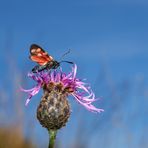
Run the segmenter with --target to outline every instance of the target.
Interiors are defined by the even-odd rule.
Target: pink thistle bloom
[[[62,84],[65,89],[66,87],[69,91],[70,90],[68,94],[73,96],[76,100],[88,110],[92,112],[94,112],[99,113],[105,111],[102,109],[96,108],[92,103],[100,99],[96,99],[94,94],[90,87],[85,83],[81,80],[76,77],[77,69],[76,63],[72,68],[72,70],[71,72],[67,74],[62,71],[61,69],[59,70],[42,71],[37,73],[28,73],[28,77],[30,77],[37,82],[36,86],[31,89],[26,90],[22,88],[20,89],[23,91],[27,93],[28,93],[29,96],[26,101],[25,105],[27,106],[33,96],[37,94],[40,90],[44,84],[54,83],[55,84]]]

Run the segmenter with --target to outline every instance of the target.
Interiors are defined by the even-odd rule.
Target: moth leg
[[[32,70],[33,73],[37,73],[39,70],[40,66],[38,65],[36,65]]]

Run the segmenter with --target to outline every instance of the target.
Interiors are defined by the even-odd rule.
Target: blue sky
[[[139,100],[140,99],[147,104],[147,79],[148,72],[147,68],[148,58],[148,2],[145,0],[111,0],[113,1],[105,0],[92,0],[94,1],[84,0],[75,1],[67,0],[60,1],[44,0],[45,1],[37,0],[14,0],[16,1],[0,0],[0,47],[1,55],[0,53],[1,69],[0,74],[5,76],[1,84],[4,84],[4,81],[10,79],[4,74],[10,72],[9,67],[13,67],[13,63],[7,61],[14,59],[14,63],[17,65],[17,69],[27,74],[27,73],[35,64],[28,59],[29,53],[29,46],[33,43],[37,43],[48,51],[49,54],[53,55],[56,59],[60,59],[61,55],[66,52],[69,48],[72,49],[70,54],[65,57],[65,59],[76,62],[78,66],[78,76],[86,78],[91,82],[93,89],[96,90],[96,94],[104,97],[103,105],[107,110],[104,114],[105,117],[108,116],[108,110],[110,111],[111,101],[116,101],[112,98],[106,98],[107,96],[102,83],[102,90],[99,85],[101,83],[97,81],[99,76],[104,69],[105,72],[107,89],[128,79],[133,85],[133,87],[138,85],[142,80],[144,81],[145,95],[137,96],[136,91],[134,87],[125,108],[131,112],[130,107],[133,103],[138,104],[133,110],[136,114],[144,104],[140,103]],[[114,143],[111,147],[117,147],[121,146],[125,147],[127,143],[124,139],[124,134],[120,130],[121,134],[118,144]],[[144,114],[142,119],[138,119],[137,125],[133,132],[138,133],[145,124],[143,123],[145,116]],[[43,135],[46,133],[41,133],[42,129],[38,126],[37,131]],[[72,128],[72,121],[66,130],[68,134],[69,128]],[[85,112],[90,118],[98,118]],[[112,125],[110,133],[113,131],[118,133]],[[101,120],[108,120],[103,117],[101,114]],[[135,142],[137,137],[133,139],[133,147]],[[1,88],[8,86],[6,84],[1,86]],[[130,126],[130,119],[126,121]],[[147,112],[144,108],[142,112]],[[125,115],[128,115],[128,111],[126,111]],[[14,69],[14,73],[18,73]],[[28,84],[28,88],[32,86]],[[139,131],[137,127],[141,127]],[[96,143],[93,147],[97,147]],[[7,64],[11,66],[6,67]],[[74,112],[73,116],[77,114]],[[114,136],[116,140],[116,133]],[[29,110],[31,110],[32,104]],[[62,131],[64,134],[64,129]]]

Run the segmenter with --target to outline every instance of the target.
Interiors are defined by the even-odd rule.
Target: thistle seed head
[[[62,84],[58,83],[60,84],[49,83],[49,84],[43,86],[44,93],[42,97],[39,105],[37,109],[37,118],[42,126],[48,129],[49,130],[57,130],[65,126],[66,122],[67,122],[69,117],[70,117],[70,106],[67,99],[68,95],[68,93],[63,91],[63,89]]]

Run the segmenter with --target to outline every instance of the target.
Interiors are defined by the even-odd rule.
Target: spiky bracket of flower
[[[84,83],[83,80],[76,78],[77,67],[75,63],[74,65],[71,72],[67,74],[62,71],[61,69],[57,69],[52,71],[42,71],[35,74],[34,73],[30,73],[27,75],[37,82],[36,86],[34,88],[27,90],[21,88],[21,90],[28,93],[29,95],[28,99],[26,101],[26,106],[30,102],[31,98],[38,93],[41,88],[43,88],[43,95],[41,99],[40,103],[37,109],[37,117],[40,123],[43,127],[47,128],[50,133],[50,137],[54,139],[56,131],[65,125],[70,115],[70,107],[67,99],[69,95],[71,95],[82,105],[87,109],[92,112],[99,113],[105,110],[97,108],[91,104],[99,99],[94,98],[96,97],[88,84]],[[51,145],[52,141],[50,141]]]

